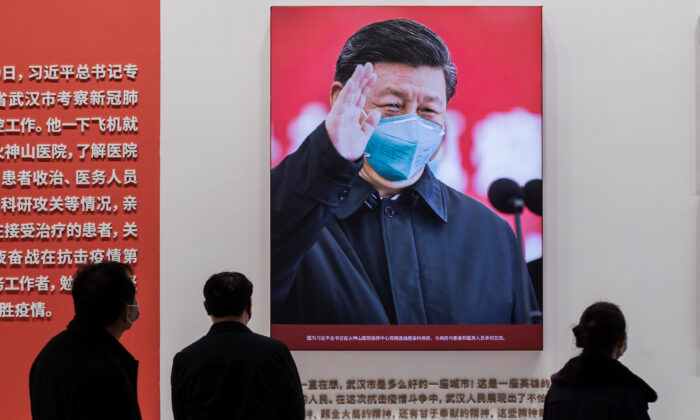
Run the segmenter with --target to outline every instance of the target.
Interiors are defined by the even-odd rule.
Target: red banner
[[[89,262],[122,261],[134,267],[141,317],[120,341],[139,361],[139,398],[144,419],[159,419],[159,143],[160,73],[159,2],[130,0],[114,3],[74,0],[66,2],[11,2],[4,5],[0,37],[0,199],[0,369],[2,373],[0,418],[17,419],[30,417],[28,380],[31,363],[48,340],[65,328],[72,317],[71,280],[77,268]]]

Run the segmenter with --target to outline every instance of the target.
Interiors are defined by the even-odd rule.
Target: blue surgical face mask
[[[438,148],[445,132],[440,125],[424,119],[414,113],[409,114],[381,119],[369,140],[365,151],[368,161],[374,170],[382,177],[391,181],[401,181],[409,179],[423,168]]]

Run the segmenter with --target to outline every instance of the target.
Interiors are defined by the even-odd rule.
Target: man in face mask
[[[34,361],[30,374],[30,393],[32,418],[36,420],[49,420],[112,419],[116,420],[141,419],[136,390],[138,361],[118,342],[123,333],[132,327],[139,316],[139,306],[135,296],[136,289],[131,276],[133,272],[128,265],[115,262],[105,262],[84,267],[75,274],[71,291],[76,315],[65,330],[50,340]]]
[[[523,292],[534,302],[531,286],[524,292],[520,279],[521,268],[514,236],[508,224],[483,205],[438,181],[426,165],[436,154],[444,134],[446,107],[456,88],[456,69],[442,39],[426,26],[410,20],[398,19],[368,24],[349,38],[337,59],[335,79],[330,90],[331,110],[325,122],[312,132],[297,151],[287,157],[271,172],[272,210],[272,323],[366,324],[498,324],[527,322]]]

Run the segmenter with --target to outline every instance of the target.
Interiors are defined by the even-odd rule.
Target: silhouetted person
[[[577,347],[584,349],[580,355],[569,360],[561,370],[552,376],[552,384],[545,401],[544,420],[627,420],[648,419],[648,403],[656,401],[657,395],[652,388],[617,360],[625,352],[627,340],[625,319],[621,311],[616,305],[606,302],[597,302],[586,309],[582,315],[578,325],[573,328]]]
[[[139,317],[138,303],[135,297],[136,290],[131,277],[132,271],[128,265],[115,262],[105,262],[98,264],[85,266],[76,273],[72,287],[75,315],[65,330],[50,340],[36,358],[30,371],[30,393],[32,417],[36,420],[120,420],[141,419],[136,390],[138,362],[118,341],[124,331],[128,330]]]
[[[171,379],[173,412],[176,420],[215,419],[235,420],[268,419],[300,420],[304,418],[304,401],[297,369],[287,346],[282,342],[254,333],[246,326],[252,314],[252,283],[242,274],[234,272],[223,272],[210,277],[204,287],[204,307],[214,323],[206,335],[174,356]]]

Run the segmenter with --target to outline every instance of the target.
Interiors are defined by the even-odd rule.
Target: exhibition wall
[[[318,378],[335,378],[345,385],[348,379],[379,378],[546,378],[577,352],[570,329],[586,305],[601,299],[618,302],[628,319],[629,349],[621,360],[658,390],[660,400],[649,408],[652,418],[689,418],[699,411],[697,251],[698,189],[696,119],[699,2],[693,0],[628,2],[559,0],[555,1],[500,1],[498,5],[543,5],[543,138],[545,291],[544,347],[542,351],[362,352],[326,351],[293,351],[303,382]],[[269,334],[269,195],[270,129],[269,99],[270,5],[301,5],[282,1],[197,2],[169,1],[162,4],[161,251],[161,410],[163,418],[170,418],[168,382],[173,354],[206,332],[210,324],[202,308],[201,288],[209,273],[229,269],[245,272],[255,283],[252,330]],[[356,5],[435,5],[431,2],[363,1]],[[484,5],[490,2],[442,1],[441,5]],[[303,5],[345,5],[349,2],[306,1]]]
[[[658,391],[659,401],[649,406],[652,419],[695,418],[700,409],[700,300],[699,274],[700,102],[700,0],[568,1],[443,1],[440,6],[542,6],[542,118],[544,198],[544,318],[542,351],[292,351],[304,386],[308,417],[394,418],[537,418],[550,375],[577,353],[571,331],[583,309],[593,302],[605,299],[619,304],[627,318],[629,347],[621,361]],[[206,333],[211,323],[203,308],[202,286],[210,274],[228,269],[245,273],[254,283],[251,329],[270,334],[270,41],[270,6],[302,6],[298,1],[167,0],[160,3],[160,29],[156,4],[129,3],[116,7],[76,1],[29,12],[23,4],[8,10],[4,46],[6,65],[101,64],[142,66],[136,80],[109,81],[104,89],[144,91],[139,107],[99,108],[91,117],[138,116],[142,132],[129,135],[145,154],[116,162],[71,161],[58,157],[56,168],[139,170],[143,205],[133,218],[116,209],[112,217],[120,228],[115,247],[142,250],[137,269],[142,317],[121,341],[140,359],[139,396],[145,419],[172,419],[169,383],[174,353]],[[5,319],[0,323],[3,387],[0,393],[0,413],[9,418],[27,418],[27,384],[29,364],[47,338],[63,329],[70,316],[69,293],[59,290],[64,272],[50,271],[55,291],[32,290],[60,309],[53,317],[39,315],[40,305],[25,320]],[[435,6],[434,1],[352,1],[352,5]],[[93,132],[90,143],[109,143],[126,135]],[[27,293],[2,291],[15,312]],[[92,108],[71,109],[60,114],[77,121]],[[158,111],[155,97],[160,96],[160,161],[156,156]],[[348,5],[348,1],[303,1],[303,5]],[[24,159],[1,160],[2,171],[24,163]],[[107,188],[124,204],[123,185]],[[7,211],[2,223],[18,223],[22,217]],[[31,247],[31,241],[12,239],[7,247]],[[160,92],[158,88],[157,41],[160,33]],[[55,116],[41,107],[31,111],[43,118]],[[3,119],[21,118],[21,111],[10,109]],[[130,226],[136,221],[141,228],[138,239]],[[3,198],[24,190],[6,188]],[[60,81],[71,89],[82,81]],[[59,242],[71,248],[80,246],[66,239]],[[80,50],[62,39],[88,46]],[[67,13],[73,5],[82,13]]]

